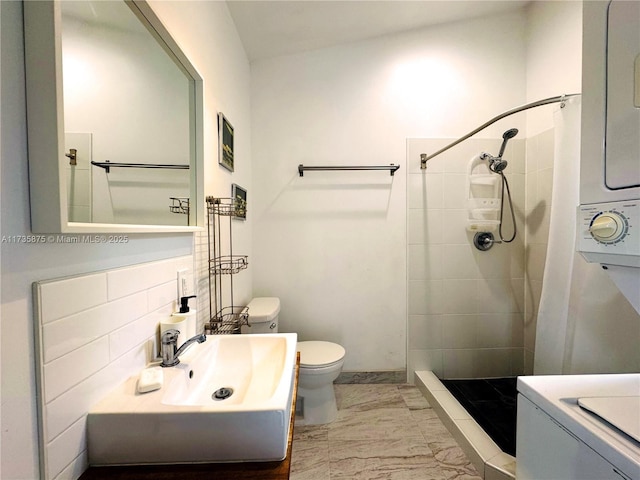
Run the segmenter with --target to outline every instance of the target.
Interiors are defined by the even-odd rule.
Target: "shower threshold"
[[[481,476],[487,480],[515,480],[516,458],[501,449],[469,414],[432,371],[415,371],[415,383],[435,411],[456,440],[461,446]]]

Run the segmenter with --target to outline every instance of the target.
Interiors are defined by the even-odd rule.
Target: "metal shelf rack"
[[[244,306],[238,306],[234,304],[233,276],[248,267],[248,257],[244,255],[234,255],[231,220],[235,216],[246,216],[246,202],[239,199],[229,198],[217,198],[209,196],[206,198],[207,210],[208,256],[209,299],[210,321],[205,327],[206,334],[239,334],[242,325],[248,325],[248,308]],[[222,238],[223,222],[228,232],[228,237],[224,254]],[[228,304],[224,305],[226,296]]]
[[[169,205],[169,209],[171,213],[184,214],[188,215],[190,211],[190,197],[170,197],[171,204]]]

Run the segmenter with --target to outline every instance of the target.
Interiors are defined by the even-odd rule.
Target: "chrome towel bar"
[[[106,161],[104,162],[99,162],[91,161],[92,165],[105,169],[107,174],[110,172],[110,168],[143,168],[166,169],[188,169],[191,167],[187,164],[156,164],[134,163],[118,163]]]
[[[302,177],[305,171],[330,171],[337,170],[335,171],[344,170],[354,171],[357,170],[389,170],[391,177],[401,167],[395,164],[375,166],[305,166],[301,163],[298,167],[299,176]]]

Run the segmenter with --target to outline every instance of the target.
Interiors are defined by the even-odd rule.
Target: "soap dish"
[[[144,369],[140,374],[137,385],[137,389],[138,393],[146,393],[157,390],[161,388],[163,384],[163,368],[159,366],[155,366]]]

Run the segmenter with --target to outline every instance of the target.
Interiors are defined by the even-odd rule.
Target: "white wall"
[[[194,235],[141,234],[131,235],[128,243],[115,245],[47,243],[38,245],[2,242],[1,247],[2,292],[1,327],[2,432],[0,477],[4,479],[38,479],[37,422],[35,393],[34,336],[31,284],[36,281],[191,254],[193,250]],[[153,2],[152,6],[205,80],[205,176],[206,194],[229,196],[232,181],[250,188],[249,65],[225,4],[221,2]],[[12,206],[2,212],[1,234],[5,236],[27,235],[30,231],[29,210],[22,27],[22,6],[20,2],[0,2],[2,54],[1,84],[2,92],[1,113],[2,117],[1,186],[2,204]],[[217,165],[217,110],[224,111],[236,128],[236,172],[232,175]],[[238,251],[250,255],[250,222],[236,222]],[[236,284],[237,296],[245,299],[251,295],[251,270],[238,276]],[[195,255],[203,253],[197,241]]]
[[[406,168],[406,137],[457,137],[493,116],[525,101],[524,18],[523,12],[452,24],[252,63],[252,127],[253,171],[257,203],[254,227],[254,294],[282,297],[281,326],[284,331],[297,331],[301,338],[335,341],[346,347],[345,371],[404,370],[406,362]],[[357,165],[397,163],[402,166],[393,179],[381,172],[339,172],[307,173],[299,179],[296,168],[300,165]],[[506,124],[500,124],[482,133],[485,138],[499,138]],[[523,129],[523,118],[509,123]]]
[[[558,95],[581,92],[582,60],[582,1],[568,0],[566,1],[535,1],[530,3],[526,11],[526,103]],[[527,127],[527,136],[531,137],[553,127],[553,106],[547,106],[526,111]]]

